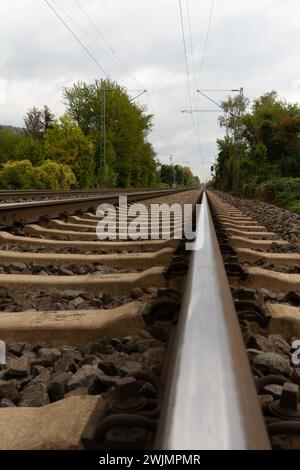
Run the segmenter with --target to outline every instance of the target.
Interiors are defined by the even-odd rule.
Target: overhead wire
[[[214,8],[215,0],[211,0],[211,5],[209,13],[209,17],[208,24],[205,37],[204,45],[201,63],[200,66],[198,84],[198,88],[200,88],[200,84],[202,76],[206,58],[206,54],[208,45],[209,37],[211,26],[214,10]]]
[[[110,59],[111,59],[111,57],[109,53],[102,47],[100,45],[90,34],[86,32],[74,18],[65,10],[59,5],[57,4],[55,0],[51,0],[53,5],[58,9],[78,28],[80,32],[86,36],[96,47]]]
[[[197,78],[195,62],[194,57],[193,37],[192,33],[191,18],[190,11],[189,0],[186,0],[186,1],[187,21],[189,33],[190,47],[191,61],[193,70],[194,80],[194,84],[193,97],[195,101],[195,97],[197,85]]]
[[[201,156],[201,150],[197,128],[195,122],[194,116],[192,110],[192,99],[190,81],[190,75],[187,54],[187,50],[184,25],[183,12],[181,0],[179,0],[179,6],[180,18],[182,37],[183,46],[185,62],[186,73],[187,85],[188,94],[188,98],[190,109],[191,118],[193,127],[195,133],[196,141],[198,148],[200,156]]]
[[[115,50],[114,48],[106,38],[105,36],[82,5],[79,0],[74,0],[74,1],[82,13],[102,40],[110,51],[114,60],[119,63],[123,69],[140,88],[147,89],[134,75],[120,56]],[[157,129],[153,129],[153,132],[156,132],[162,143],[170,149],[173,145],[170,138],[164,130],[167,137],[167,139],[163,138],[161,134]],[[165,128],[160,117],[157,112],[150,97],[150,92],[147,90],[146,94],[149,104],[153,111],[157,120],[160,121],[161,127]],[[166,143],[168,139],[170,142]],[[174,153],[174,150],[171,151]]]
[[[88,48],[81,40],[62,17],[48,0],[44,0],[45,2],[58,18],[64,25],[70,33],[85,51],[105,76],[110,79],[110,76],[106,71],[101,65],[95,57],[90,51]]]
[[[194,79],[193,99],[193,103],[197,102],[196,101],[196,97],[197,81],[196,67],[194,55],[193,36],[192,32],[191,17],[190,11],[189,0],[186,0],[186,1],[187,22],[188,26],[190,43],[191,65],[192,64]],[[200,129],[198,117],[197,115],[195,118],[195,124],[197,131],[197,135],[200,136],[200,130]],[[199,136],[198,144],[199,152],[200,153],[201,161],[202,163],[202,148]]]
[[[196,82],[196,88],[200,88],[201,79],[202,77],[206,59],[207,55],[207,51],[210,33],[212,22],[214,10],[215,2],[215,0],[211,0],[211,6],[210,4],[209,14],[206,32],[204,42],[202,55],[199,72],[198,84],[198,86]],[[198,128],[199,128],[202,123],[200,125],[200,113],[196,115],[196,120]],[[203,158],[201,161],[201,165],[203,165]]]
[[[96,45],[98,49],[105,53],[109,57],[109,53],[99,45],[99,43],[76,22],[72,16],[61,7],[53,0],[52,1],[52,5],[49,0],[44,0],[45,2],[74,38],[85,51],[105,76],[109,79],[111,79],[110,75],[99,62],[93,54],[58,12],[53,5],[58,9],[91,41]],[[110,51],[114,60],[118,62],[130,77],[134,80],[136,84],[144,89],[145,88],[136,78],[107,40],[100,30],[78,0],[74,0],[77,5],[99,36],[104,42]],[[152,129],[154,131],[162,142],[172,153],[176,153],[170,138],[165,130],[166,138],[164,138],[158,129]],[[150,97],[150,93],[148,90],[146,94],[150,106],[160,122],[161,127],[164,127],[163,123],[156,110]]]
[[[99,50],[105,54],[106,54],[110,59],[111,57],[107,51],[99,45],[99,43],[77,23],[71,15],[61,7],[57,4],[55,0],[51,0],[55,7],[61,11],[77,28],[97,46]],[[138,92],[138,95],[133,98],[132,98],[128,101],[132,101],[134,100],[145,93],[147,91],[145,90],[128,90],[126,91],[134,92]]]
[[[179,9],[180,15],[181,29],[183,46],[185,63],[187,81],[188,97],[190,108],[191,111],[192,109],[191,91],[190,82],[189,69],[187,55],[187,49],[185,35],[184,24],[182,6],[181,0],[177,0],[179,1]]]
[[[109,42],[96,24],[91,17],[83,7],[79,1],[80,0],[74,0],[74,1],[82,13],[102,40],[110,51],[114,60],[118,62],[125,71],[131,78],[139,87],[144,88],[143,86],[136,78],[132,73],[126,64],[118,54]]]

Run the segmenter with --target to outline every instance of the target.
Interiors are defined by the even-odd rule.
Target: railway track
[[[108,195],[112,194],[136,192],[137,190],[134,188],[130,188],[125,190],[117,188],[111,188],[111,189],[71,190],[4,190],[0,190],[0,204],[3,204],[13,202],[19,202],[41,200],[59,198],[63,198],[78,197],[96,195]],[[144,192],[150,192],[154,189],[147,188],[139,188],[139,191]]]
[[[34,222],[45,216],[52,217],[56,217],[68,212],[75,213],[79,211],[90,209],[94,210],[95,207],[103,202],[109,204],[117,204],[119,200],[119,196],[123,194],[127,195],[128,202],[142,200],[151,197],[173,194],[179,191],[175,189],[155,190],[151,189],[145,190],[129,190],[124,193],[124,190],[115,189],[117,190],[99,190],[80,192],[82,191],[53,191],[46,193],[49,196],[45,197],[45,192],[36,191],[23,193],[21,200],[18,194],[15,200],[10,195],[10,199],[0,204],[0,227],[10,226],[23,219],[28,222]]]
[[[186,255],[175,255],[181,241],[173,239],[99,241],[95,228],[102,217],[94,212],[99,203],[117,204],[118,196],[111,195],[85,194],[78,198],[60,199],[2,205],[0,213],[3,229],[0,233],[0,339],[6,343],[6,362],[0,373],[0,421],[6,432],[0,435],[0,449],[64,449],[130,446],[141,449],[153,434],[159,413],[162,388],[160,380],[172,323],[176,318],[180,305],[182,282],[187,266]],[[161,191],[133,191],[128,194],[128,205],[141,200],[147,208],[152,203],[196,203],[200,195],[199,190],[184,191],[165,190]],[[170,231],[175,230],[178,221],[173,217]],[[158,226],[159,236],[163,230]]]
[[[20,207],[3,209],[2,224],[6,228],[0,232],[0,338],[7,344],[7,362],[0,373],[0,420],[6,431],[0,437],[0,449],[201,449],[250,449],[299,448],[300,430],[299,396],[300,370],[295,360],[297,350],[294,341],[300,337],[300,250],[266,229],[260,221],[250,217],[209,191],[192,190],[180,192],[170,191],[163,194],[132,192],[128,202],[143,201],[148,208],[151,203],[196,203],[202,196],[202,204],[198,209],[197,250],[187,252],[185,242],[173,239],[99,241],[94,230],[101,216],[95,214],[94,205],[105,200],[116,205],[117,197],[112,195],[87,201],[84,194],[79,212],[74,201],[60,201],[58,206]],[[174,216],[170,225],[174,231],[179,221]]]

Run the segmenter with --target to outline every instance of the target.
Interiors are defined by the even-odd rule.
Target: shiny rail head
[[[192,252],[184,297],[175,338],[172,347],[163,407],[155,444],[155,449],[179,450],[246,450],[271,449],[259,404],[245,348],[211,217],[206,194],[203,194],[201,209],[204,222],[204,248]]]

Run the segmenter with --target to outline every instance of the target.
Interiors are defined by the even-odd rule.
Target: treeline
[[[66,113],[57,120],[46,105],[43,109],[33,108],[24,117],[24,129],[17,129],[10,126],[0,126],[0,184],[2,189],[55,189],[111,187],[156,187],[173,184],[173,178],[166,176],[165,165],[160,165],[152,146],[148,141],[147,137],[152,128],[152,115],[147,114],[145,109],[135,104],[122,87],[109,80],[103,80],[88,84],[79,82],[63,91]],[[197,182],[190,169],[177,166],[171,170],[176,173],[175,181],[178,186],[191,186]]]
[[[258,198],[265,201],[274,203],[295,212],[300,213],[300,107],[296,104],[292,104],[280,99],[275,91],[265,94],[251,103],[247,99],[240,95],[223,102],[222,106],[225,112],[223,116],[219,118],[221,127],[225,127],[226,133],[224,138],[218,140],[219,151],[215,176],[213,184],[217,188],[243,197]]]
[[[160,179],[161,183],[167,186],[173,186],[171,185],[180,186],[199,186],[200,182],[199,178],[194,176],[190,168],[188,167],[183,167],[180,165],[169,165],[163,164],[160,168]]]

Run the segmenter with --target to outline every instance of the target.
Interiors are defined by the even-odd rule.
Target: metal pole
[[[170,164],[173,171],[173,187],[177,186],[176,185],[175,170],[175,165],[173,163],[173,158],[174,157],[170,156]]]
[[[238,156],[237,154],[238,159],[237,178],[237,191],[239,194],[240,184],[240,170],[241,162],[240,145],[241,131],[240,127],[240,123],[238,120],[235,131],[238,143]],[[242,86],[239,91],[239,92],[241,99],[241,105],[244,98],[244,89]],[[242,111],[240,109],[238,112],[238,117],[239,119],[242,115]]]
[[[103,134],[104,142],[104,146],[103,167],[105,166],[106,162],[106,90],[104,87],[103,94],[103,112],[104,116],[103,118],[103,122],[104,136]]]
[[[104,168],[106,161],[106,91],[105,86],[102,90],[101,103],[101,119],[100,130],[102,138],[102,140],[100,143],[100,160],[99,171],[102,172],[100,171]]]

